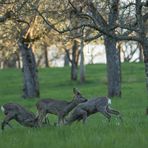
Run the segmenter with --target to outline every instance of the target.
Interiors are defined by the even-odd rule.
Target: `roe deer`
[[[65,124],[70,124],[75,121],[77,120],[78,121],[82,120],[84,124],[86,120],[88,116],[89,116],[98,112],[102,113],[110,122],[111,116],[111,114],[118,115],[122,122],[122,118],[119,112],[115,110],[110,108],[109,105],[110,103],[111,105],[111,99],[110,99],[107,97],[97,97],[97,98],[89,100],[86,102],[82,103],[75,107],[70,116],[67,120],[66,118],[67,123]]]
[[[2,123],[1,124],[1,129],[4,130],[5,125],[9,125],[10,126],[9,122],[13,119],[17,121],[19,123],[24,126],[31,127],[37,127],[38,125],[37,119],[35,115],[32,113],[26,110],[25,108],[18,104],[14,103],[8,103],[3,105],[2,104],[1,109],[3,113],[4,111],[5,117]]]
[[[72,101],[68,102],[68,101],[52,99],[43,99],[38,102],[37,101],[36,107],[37,105],[38,115],[38,119],[39,125],[41,125],[43,121],[43,119],[45,119],[47,114],[49,114],[47,113],[53,114],[58,116],[58,125],[60,125],[60,123],[64,124],[64,119],[67,114],[75,107],[80,103],[87,101],[87,99],[83,97],[79,91],[75,88],[73,88],[74,97]]]

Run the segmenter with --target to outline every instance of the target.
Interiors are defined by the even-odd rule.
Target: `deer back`
[[[65,112],[65,113],[70,111],[71,110],[80,103],[83,102],[87,101],[85,97],[82,96],[80,92],[76,89],[74,87],[73,91],[74,95],[73,100],[69,101],[54,99],[43,99],[36,103],[38,104],[36,104],[38,111],[39,111],[43,110],[47,112],[55,114],[59,114],[63,112]]]
[[[33,113],[28,111],[22,106],[18,104],[12,103],[6,103],[8,104],[3,104],[5,105],[1,106],[1,109],[7,117],[8,118],[12,117],[10,118],[14,119],[21,124],[25,126],[33,127],[37,126],[37,121],[36,117]]]

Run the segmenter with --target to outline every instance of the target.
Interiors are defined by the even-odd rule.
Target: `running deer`
[[[81,95],[81,93],[75,88],[73,88],[74,97],[72,101],[68,102],[68,101],[52,99],[43,99],[38,102],[37,101],[36,107],[37,105],[38,115],[38,122],[41,127],[41,125],[44,119],[46,119],[46,116],[49,112],[49,114],[53,114],[58,116],[58,125],[62,124],[60,123],[64,124],[64,119],[67,114],[75,107],[80,103],[87,101],[87,99]]]
[[[1,129],[4,130],[5,126],[8,125],[11,127],[12,126],[8,123],[13,119],[15,120],[19,123],[24,126],[31,127],[36,127],[38,126],[38,122],[36,116],[32,113],[26,110],[25,108],[18,104],[12,103],[8,103],[1,106],[1,108],[2,112],[4,113],[5,117],[2,123],[1,124]]]
[[[109,106],[111,103],[111,99],[110,99],[107,97],[99,97],[94,99],[89,100],[86,102],[82,103],[75,107],[70,116],[67,120],[66,118],[67,123],[65,124],[70,124],[75,121],[79,121],[82,120],[84,124],[86,120],[88,116],[89,116],[98,112],[102,113],[110,122],[111,116],[111,114],[113,114],[119,117],[122,122],[122,118],[119,112],[115,110],[110,108]]]

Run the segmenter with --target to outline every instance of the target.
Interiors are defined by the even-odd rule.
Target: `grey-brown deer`
[[[43,121],[46,117],[47,114],[53,114],[58,116],[58,125],[63,124],[64,124],[64,119],[67,114],[75,107],[80,103],[88,101],[87,100],[87,99],[81,95],[80,91],[75,88],[73,88],[74,97],[72,101],[69,102],[69,101],[54,99],[43,99],[38,102],[37,101],[36,107],[37,105],[38,115],[38,121],[40,126],[42,125]]]
[[[24,126],[31,127],[37,127],[38,125],[38,121],[36,117],[33,113],[28,111],[22,106],[18,104],[14,103],[8,103],[1,106],[2,113],[3,112],[5,116],[5,117],[2,123],[1,124],[1,128],[3,131],[6,125],[7,125],[11,126],[9,122],[14,119],[15,120],[19,123]]]
[[[111,99],[110,99],[107,97],[96,97],[98,98],[88,100],[87,102],[82,103],[75,107],[70,116],[67,120],[66,118],[66,123],[64,124],[70,124],[75,121],[79,121],[82,120],[84,124],[86,121],[87,117],[98,112],[102,113],[110,122],[111,116],[113,114],[119,117],[121,120],[122,122],[122,118],[119,112],[120,111],[115,110],[110,108],[109,106],[111,103]]]

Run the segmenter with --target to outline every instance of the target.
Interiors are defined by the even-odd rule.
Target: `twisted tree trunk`
[[[22,58],[23,66],[23,71],[22,69],[23,73],[24,81],[23,94],[23,98],[30,98],[39,97],[40,93],[39,92],[39,86],[37,72],[36,64],[34,54],[31,47],[29,47],[29,44],[25,42],[23,36],[21,36],[18,42],[18,46],[19,46]]]

